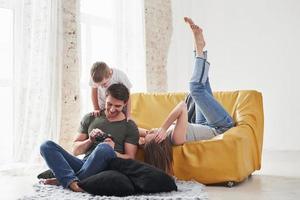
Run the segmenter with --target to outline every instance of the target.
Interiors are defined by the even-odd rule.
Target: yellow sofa
[[[204,184],[228,183],[231,187],[234,183],[241,182],[255,171],[260,169],[263,139],[263,129],[264,123],[262,93],[251,90],[244,91],[222,92],[214,92],[215,97],[225,108],[235,121],[236,126],[230,129],[223,134],[212,139],[186,143],[180,146],[173,146],[174,164],[173,162],[174,175],[178,178],[184,180],[195,180]],[[187,93],[135,93],[131,95],[132,103],[132,116],[139,127],[150,129],[150,128],[159,127],[168,114],[176,104],[185,99]],[[139,148],[136,159],[143,160],[143,150]]]

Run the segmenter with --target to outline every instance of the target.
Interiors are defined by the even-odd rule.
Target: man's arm
[[[123,154],[116,152],[117,157],[125,159],[135,159],[135,157],[137,150],[137,145],[136,145],[129,143],[125,143],[124,148],[125,149],[125,153]]]
[[[84,154],[86,153],[89,148],[90,148],[93,143],[90,139],[87,134],[83,133],[78,133],[80,134],[76,135],[73,145],[73,155],[78,156],[76,155]]]

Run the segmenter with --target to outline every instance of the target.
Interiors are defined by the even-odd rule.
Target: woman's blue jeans
[[[52,141],[45,141],[40,147],[40,151],[48,166],[50,168],[61,185],[66,188],[70,185],[71,182],[78,180],[82,180],[88,177],[98,173],[104,170],[107,166],[107,161],[112,158],[117,157],[113,149],[110,145],[103,143],[98,144],[98,145],[88,157],[82,160],[70,154],[57,144]]]
[[[209,81],[208,74],[210,64],[206,60],[206,51],[204,58],[196,57],[195,62],[193,73],[189,84],[190,88],[190,93],[195,103],[195,114],[196,112],[195,120],[196,124],[201,124],[209,126],[213,128],[220,134],[224,132],[235,125],[232,118],[213,96]]]

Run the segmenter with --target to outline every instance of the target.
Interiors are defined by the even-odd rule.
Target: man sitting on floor
[[[134,159],[136,154],[139,137],[138,129],[135,123],[131,120],[127,121],[125,114],[122,111],[126,105],[129,98],[129,90],[121,83],[111,85],[107,90],[106,95],[106,108],[101,112],[100,116],[96,117],[91,114],[88,114],[84,116],[80,124],[79,134],[76,137],[74,142],[73,155],[70,154],[57,144],[52,141],[47,141],[42,144],[40,148],[41,154],[49,167],[54,174],[56,178],[47,179],[43,182],[46,184],[59,184],[76,192],[84,192],[78,185],[78,181],[81,180],[105,170],[108,160],[112,158],[117,157],[128,159],[129,158]],[[86,154],[84,158],[80,159],[74,156],[82,154]]]

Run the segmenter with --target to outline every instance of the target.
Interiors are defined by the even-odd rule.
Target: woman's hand
[[[161,128],[160,128],[156,130],[156,137],[155,135],[154,140],[158,143],[160,143],[166,139],[167,135],[166,130],[165,130]]]
[[[145,143],[145,137],[140,137],[139,140],[139,145],[144,145]]]

